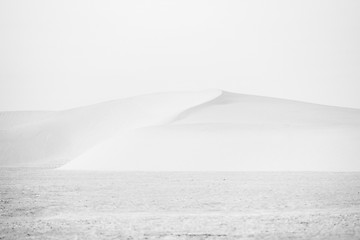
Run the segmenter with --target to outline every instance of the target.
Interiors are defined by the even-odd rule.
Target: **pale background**
[[[303,0],[299,1],[217,0],[152,0],[116,1],[100,0],[96,1],[82,0],[0,0],[0,110],[61,109],[94,103],[106,100],[151,92],[216,88],[237,92],[294,99],[330,105],[360,108],[360,0]]]

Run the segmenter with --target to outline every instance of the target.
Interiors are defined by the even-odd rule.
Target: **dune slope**
[[[180,92],[153,94],[107,102],[85,107],[77,108],[64,111],[54,112],[47,118],[32,119],[25,124],[19,124],[13,127],[0,127],[0,150],[0,166],[29,166],[56,167],[68,162],[97,144],[107,139],[131,130],[137,128],[166,124],[172,121],[183,111],[187,110],[192,107],[205,103],[221,95],[221,91],[215,90],[209,90],[200,92]],[[0,115],[4,120],[11,114],[5,112]],[[26,122],[25,119],[18,122]]]
[[[0,134],[0,164],[8,166],[61,166],[61,169],[98,170],[211,170],[215,171],[268,170],[349,171],[360,170],[360,110],[319,105],[294,101],[224,92],[219,90],[209,90],[200,92],[186,92],[153,94],[114,101],[53,113],[45,119],[2,130]]]

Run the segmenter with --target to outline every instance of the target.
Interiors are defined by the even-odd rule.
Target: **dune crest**
[[[117,100],[63,111],[53,112],[45,117],[40,117],[37,122],[33,116],[29,122],[12,126],[0,131],[0,165],[5,166],[36,166],[59,167],[63,169],[90,170],[208,170],[217,171],[268,170],[343,171],[360,170],[358,158],[360,154],[360,110],[320,105],[287,100],[233,93],[216,90],[207,90],[196,92],[179,92],[152,94]]]

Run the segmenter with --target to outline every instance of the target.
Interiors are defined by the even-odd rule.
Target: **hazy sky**
[[[0,110],[61,109],[144,93],[174,90],[192,90],[208,88],[219,88],[236,92],[295,99],[325,104],[360,108],[360,0],[284,0],[280,1],[236,0],[99,0],[0,0]]]

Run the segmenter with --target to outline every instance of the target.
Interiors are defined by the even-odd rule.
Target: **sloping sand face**
[[[147,95],[107,102],[90,106],[63,111],[55,112],[48,116],[32,113],[26,114],[5,112],[0,115],[0,123],[2,123],[0,134],[0,165],[5,166],[30,166],[51,167],[60,166],[72,160],[79,155],[96,145],[110,138],[131,130],[132,129],[157,125],[163,125],[173,121],[181,112],[210,101],[223,93],[217,89],[198,92],[184,92],[164,93]],[[9,118],[14,119],[15,124],[10,124]]]
[[[231,171],[236,170],[264,170],[353,171],[355,166],[359,169],[358,158],[360,154],[360,115],[358,110],[340,108],[276,99],[229,93],[223,93],[222,95],[205,104],[190,109],[184,112],[169,125],[138,129],[116,137],[100,144],[66,165],[61,169],[116,170],[182,170],[186,171],[193,170]]]
[[[360,170],[360,110],[326,106],[272,98],[229,93],[218,90],[154,94],[114,101],[58,112],[50,118],[37,122],[5,130],[0,133],[1,144],[0,153],[2,165],[46,165],[63,166],[59,169],[96,170],[204,170],[227,171],[256,170],[351,171]]]
[[[6,130],[18,127],[24,125],[32,124],[34,123],[43,121],[48,119],[52,117],[54,113],[55,112],[47,111],[10,111],[6,112],[0,112],[0,131]]]
[[[65,165],[61,169],[92,170],[108,170],[177,171],[311,171],[354,171],[360,169],[358,158],[360,154],[359,146],[360,142],[360,128],[354,129],[350,128],[318,129],[306,129],[254,127],[245,127],[236,125],[206,124],[202,125],[190,125],[159,127],[144,129],[139,129],[130,133],[119,136],[97,146]]]

